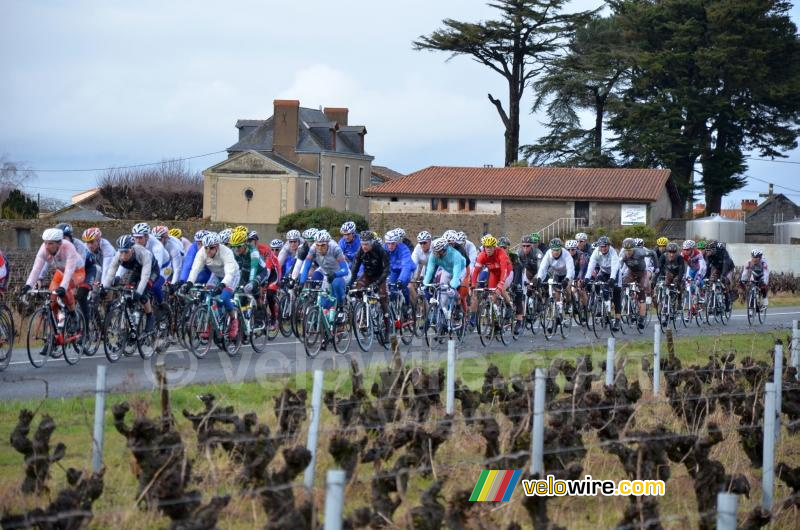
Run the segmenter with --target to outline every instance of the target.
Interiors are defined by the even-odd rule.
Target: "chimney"
[[[292,161],[297,161],[296,147],[298,139],[299,117],[299,100],[274,100],[273,127],[273,151],[278,154]]]
[[[741,209],[746,212],[749,212],[754,210],[757,206],[757,200],[753,199],[745,199],[741,201]]]
[[[348,108],[343,108],[325,107],[323,111],[325,115],[329,120],[337,122],[341,126],[348,126]]]

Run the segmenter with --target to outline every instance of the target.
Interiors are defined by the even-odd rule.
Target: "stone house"
[[[487,232],[508,236],[515,240],[527,233],[538,231],[545,237],[567,234],[582,226],[614,228],[622,224],[646,224],[653,227],[661,220],[680,214],[684,205],[668,170],[652,169],[521,167],[451,167],[431,166],[401,178],[370,187],[363,193],[370,198],[370,226],[379,231],[401,226],[412,236],[423,229],[439,234],[450,228],[461,229],[474,239]]]
[[[748,213],[745,219],[746,224],[745,231],[746,241],[754,243],[773,243],[774,239],[774,224],[786,221],[790,221],[797,217],[800,217],[800,207],[783,194],[775,194],[769,196],[766,200]]]
[[[363,125],[348,125],[348,108],[325,108],[321,110],[301,107],[298,100],[274,100],[274,114],[265,120],[239,120],[236,124],[239,134],[238,141],[228,148],[228,158],[204,171],[204,190],[203,215],[215,222],[261,226],[276,225],[281,216],[306,208],[325,207],[356,212],[367,216],[370,200],[361,193],[371,182],[373,157],[365,152],[364,140],[367,130]]]

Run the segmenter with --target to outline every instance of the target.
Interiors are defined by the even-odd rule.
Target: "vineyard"
[[[662,392],[653,396],[651,355],[630,352],[617,359],[612,386],[604,386],[605,366],[588,356],[557,358],[547,367],[543,462],[545,474],[558,478],[657,479],[666,481],[665,497],[526,497],[519,486],[509,502],[469,502],[474,485],[483,469],[517,469],[530,479],[533,372],[507,374],[491,363],[478,380],[455,381],[455,414],[444,412],[445,371],[439,367],[404,364],[396,354],[391,365],[368,379],[353,363],[348,378],[324,392],[313,490],[303,487],[303,474],[313,457],[306,444],[312,413],[309,391],[284,387],[237,401],[235,389],[218,386],[203,394],[161,392],[153,396],[110,396],[103,470],[92,475],[63,465],[86,466],[92,451],[91,401],[73,400],[71,415],[20,410],[15,424],[7,406],[2,423],[13,448],[2,451],[0,493],[3,527],[77,528],[82,525],[98,528],[209,528],[220,527],[313,528],[323,521],[325,470],[339,468],[346,472],[345,528],[635,528],[714,528],[718,490],[739,494],[738,521],[743,528],[796,528],[800,514],[800,391],[794,367],[783,370],[782,430],[776,450],[775,502],[771,511],[761,509],[764,388],[774,372],[769,346],[741,353],[720,343],[703,364],[682,362],[687,356],[670,343],[661,363]],[[78,419],[62,423],[59,415]]]

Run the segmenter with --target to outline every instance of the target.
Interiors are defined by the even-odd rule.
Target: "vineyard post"
[[[106,365],[98,364],[96,374],[96,386],[95,409],[94,420],[93,443],[92,468],[94,472],[98,472],[103,466],[104,425],[105,409],[106,381]]]
[[[454,410],[454,395],[455,373],[456,344],[454,339],[448,339],[447,367],[446,411],[446,414],[453,414]]]
[[[324,371],[315,369],[313,379],[312,402],[312,416],[309,428],[307,443],[307,448],[311,454],[311,460],[305,471],[304,478],[304,484],[306,488],[311,489],[313,485],[314,481],[319,423],[320,419]]]
[[[776,420],[775,439],[778,440],[780,433],[780,416],[782,408],[782,383],[783,361],[783,345],[779,338],[776,342],[774,348],[774,364],[773,380],[775,387],[775,412]]]
[[[544,368],[537,368],[535,372],[534,395],[533,417],[531,443],[531,460],[530,473],[543,475],[543,450],[544,428],[545,392],[546,385],[545,372]]]
[[[660,365],[661,349],[662,335],[660,323],[659,325],[654,326],[654,351],[653,374],[653,395],[656,396],[660,393]]]
[[[344,499],[344,487],[346,479],[346,475],[344,470],[337,469],[335,470],[328,470],[326,480],[326,492],[324,522],[324,530],[342,530],[342,514]]]
[[[736,530],[737,520],[737,510],[738,498],[737,494],[721,492],[717,494],[717,513],[716,526],[717,530]]]
[[[795,369],[795,379],[800,381],[800,321],[793,319],[792,328],[791,362],[791,364]]]
[[[605,385],[610,386],[614,384],[614,380],[615,360],[615,337],[609,337],[607,344],[606,369],[605,380]]]
[[[771,511],[773,503],[774,477],[775,419],[775,383],[766,383],[765,388],[765,404],[763,430],[763,449],[762,458],[763,462],[762,473],[762,508],[767,511]]]

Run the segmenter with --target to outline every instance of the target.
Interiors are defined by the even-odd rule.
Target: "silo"
[[[782,222],[774,224],[774,244],[791,244],[793,239],[796,243],[800,242],[800,218],[797,218],[791,221]]]
[[[686,239],[709,240],[713,239],[727,243],[741,243],[745,242],[745,227],[746,223],[743,221],[722,217],[717,214],[712,214],[708,217],[695,219],[686,222]]]

